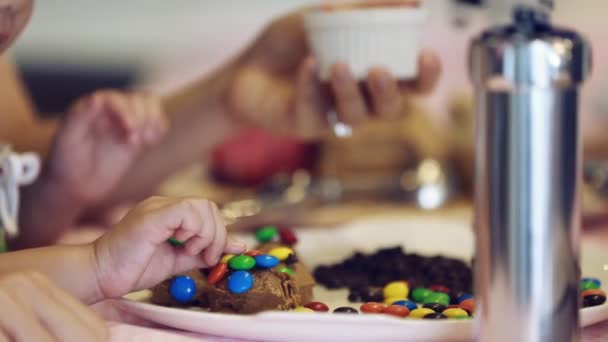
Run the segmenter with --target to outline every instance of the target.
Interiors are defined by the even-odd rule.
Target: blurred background
[[[127,0],[38,0],[30,25],[11,51],[41,114],[47,116],[58,115],[77,97],[99,88],[116,87],[120,88],[135,87],[161,95],[186,84],[209,72],[244,48],[271,19],[291,10],[317,2],[313,0]],[[472,145],[470,90],[467,74],[466,55],[469,39],[488,23],[490,16],[476,11],[459,11],[451,0],[427,0],[426,4],[431,10],[431,16],[422,45],[438,50],[445,70],[436,92],[431,96],[416,102],[407,108],[410,113],[401,125],[386,126],[376,122],[364,127],[349,140],[329,140],[324,142],[319,154],[319,147],[299,149],[297,143],[284,151],[286,166],[295,154],[316,153],[312,167],[309,158],[299,158],[289,172],[303,168],[312,169],[326,180],[324,191],[336,188],[375,193],[382,188],[386,194],[397,188],[401,193],[416,190],[420,205],[420,196],[433,207],[440,204],[453,193],[470,194]],[[608,31],[605,27],[605,15],[608,11],[608,2],[604,0],[556,0],[555,22],[574,27],[591,39],[594,49],[594,74],[583,90],[582,110],[587,156],[592,162],[589,173],[598,188],[604,186],[607,172],[599,166],[608,155],[602,146],[608,146],[605,132],[608,125],[608,63]],[[284,174],[285,168],[268,169],[245,185],[258,185],[267,182],[279,173]],[[273,138],[251,132],[244,140],[258,139],[261,144],[272,144]],[[291,178],[269,187],[288,187],[295,181]],[[420,190],[425,182],[435,184],[421,196]],[[237,139],[231,146],[239,145]]]

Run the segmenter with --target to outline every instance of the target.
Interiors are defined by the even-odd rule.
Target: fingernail
[[[382,77],[378,77],[373,80],[374,84],[374,85],[379,92],[386,92],[389,86],[390,79],[389,78],[385,76],[380,76]]]

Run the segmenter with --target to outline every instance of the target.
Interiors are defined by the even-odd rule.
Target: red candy
[[[384,313],[390,315],[398,317],[404,317],[408,316],[410,312],[408,308],[404,306],[398,305],[390,305],[385,309]]]
[[[286,244],[291,246],[295,245],[298,241],[297,237],[294,232],[290,229],[286,228],[281,228],[280,230],[279,228],[279,233],[281,241]]]
[[[261,255],[265,254],[258,250],[250,250],[245,253],[245,255],[252,257],[252,258]]]
[[[364,303],[360,308],[360,311],[364,313],[384,313],[386,309],[386,307],[384,304],[375,302]]]
[[[468,312],[470,315],[474,313],[475,309],[475,300],[473,299],[469,299],[462,301],[460,304],[460,308],[461,308]]]
[[[329,307],[325,304],[320,302],[311,302],[303,306],[316,312],[327,312],[329,311]]]
[[[448,294],[450,294],[451,291],[450,290],[448,287],[441,285],[432,285],[428,287],[430,288],[429,289],[435,292],[440,292]]]
[[[226,263],[219,263],[212,269],[208,277],[208,282],[212,285],[216,284],[217,283],[224,278],[228,270],[228,264]]]

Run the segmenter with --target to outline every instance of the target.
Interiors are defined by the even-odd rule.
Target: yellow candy
[[[227,263],[236,255],[231,254],[227,254],[225,255],[221,258],[220,263]]]
[[[409,287],[406,281],[396,281],[388,284],[384,287],[383,293],[385,298],[407,298],[409,293]]]
[[[409,317],[412,318],[417,319],[421,319],[425,316],[427,315],[436,312],[431,309],[425,308],[420,308],[412,311],[410,313]]]
[[[389,297],[385,299],[384,303],[387,305],[391,305],[396,302],[399,301],[404,301],[409,299],[405,297]]]
[[[443,311],[442,313],[449,318],[464,318],[468,317],[468,313],[464,310],[459,308],[451,308]]]
[[[314,313],[315,311],[311,309],[305,307],[299,306],[301,307],[298,307],[293,310],[294,312],[309,313]]]
[[[285,247],[278,247],[271,250],[270,250],[268,254],[275,257],[281,261],[287,260],[286,259],[290,256],[288,255],[294,254],[294,252],[291,248]]]

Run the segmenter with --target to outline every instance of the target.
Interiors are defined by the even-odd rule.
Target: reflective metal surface
[[[471,72],[476,91],[476,179],[475,224],[477,236],[476,249],[476,293],[479,299],[477,314],[476,339],[482,341],[575,341],[579,339],[578,323],[579,245],[580,213],[578,197],[581,155],[577,107],[579,83],[588,75],[590,55],[587,43],[575,33],[551,27],[544,17],[533,12],[523,13],[515,14],[515,24],[485,32],[474,41],[471,48]]]

